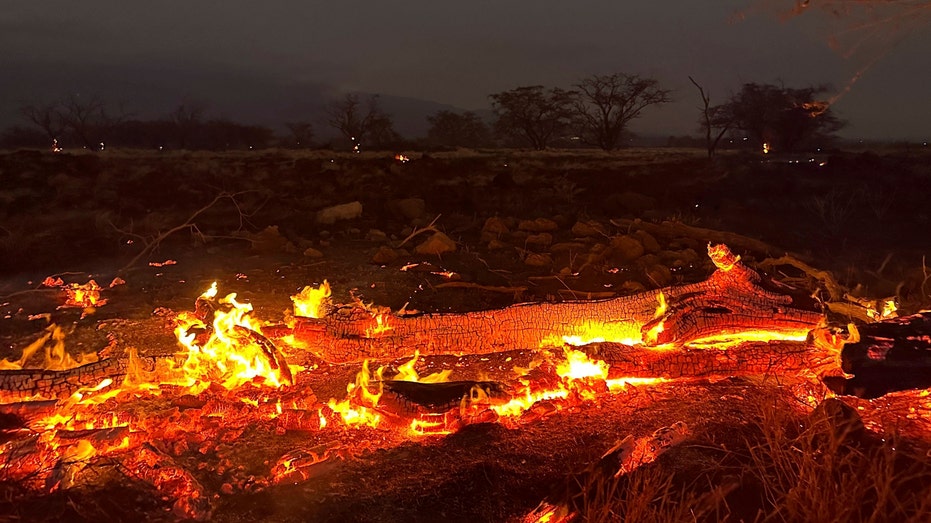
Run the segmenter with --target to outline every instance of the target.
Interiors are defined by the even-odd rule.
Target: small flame
[[[306,286],[296,295],[291,296],[294,309],[294,315],[299,317],[316,318],[320,318],[324,316],[328,307],[331,294],[331,289],[328,281],[324,280],[322,284],[317,287]]]

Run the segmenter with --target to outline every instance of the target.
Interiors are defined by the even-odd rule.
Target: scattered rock
[[[635,260],[644,254],[645,250],[643,244],[636,238],[630,235],[620,235],[612,238],[610,244],[612,251],[613,258],[623,263],[628,263]]]
[[[595,221],[577,221],[572,227],[570,232],[577,237],[597,237],[606,235],[607,230],[603,225]]]
[[[239,235],[251,241],[252,250],[263,253],[272,253],[294,251],[295,247],[285,238],[281,235],[277,226],[270,226],[257,233],[242,232]]]
[[[528,235],[525,241],[527,244],[541,246],[545,247],[550,245],[553,241],[553,236],[549,233],[543,232],[541,233]]]
[[[489,242],[493,240],[499,239],[504,235],[509,233],[510,229],[502,218],[496,217],[489,217],[484,224],[481,233],[481,241],[485,242]]]
[[[546,218],[538,218],[534,220],[523,220],[518,224],[518,229],[530,232],[547,232],[555,230],[558,228],[558,224],[554,220]]]
[[[580,252],[584,251],[588,248],[585,244],[578,242],[562,242],[553,244],[550,248],[551,253],[569,252]]]
[[[399,255],[395,250],[387,246],[381,246],[373,256],[371,261],[376,264],[383,265],[388,264],[398,259]]]
[[[821,402],[808,416],[808,420],[813,426],[828,429],[833,438],[856,439],[864,435],[865,427],[857,411],[852,407],[837,398],[828,398]]]
[[[488,250],[500,250],[507,249],[511,247],[508,243],[496,239],[492,240],[488,243]]]
[[[368,231],[365,238],[369,241],[377,243],[384,243],[388,241],[388,238],[386,233],[378,229],[373,228]]]
[[[353,202],[332,206],[319,210],[316,214],[316,222],[320,224],[332,224],[338,221],[359,218],[362,214],[362,204],[358,200]]]
[[[646,268],[644,272],[647,280],[657,287],[664,287],[668,285],[672,282],[672,275],[670,270],[663,265],[655,264]]]
[[[525,265],[533,267],[549,267],[552,265],[553,261],[549,254],[529,253],[526,257],[524,261]]]
[[[487,232],[495,234],[505,234],[511,231],[510,230],[505,221],[505,220],[496,216],[494,217],[489,217],[485,222],[482,229],[482,232]]]
[[[658,241],[649,233],[643,230],[637,230],[633,235],[640,241],[647,253],[656,253],[660,251],[661,247]]]
[[[427,240],[416,246],[414,250],[417,254],[426,255],[441,255],[445,253],[455,252],[457,247],[455,242],[442,232],[436,232],[427,239]]]
[[[316,259],[323,258],[324,256],[323,252],[312,247],[309,247],[304,250],[303,255],[309,258]]]
[[[633,280],[629,280],[620,285],[620,290],[625,294],[632,294],[642,292],[646,290],[643,284],[637,281]]]

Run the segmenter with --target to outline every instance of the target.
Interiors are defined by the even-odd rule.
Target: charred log
[[[488,381],[457,381],[434,383],[430,383],[396,380],[383,381],[385,392],[395,396],[396,400],[410,410],[429,412],[443,412],[459,405],[463,399],[474,393],[478,393],[488,397],[499,397],[505,394],[504,386],[500,383]]]
[[[879,397],[891,391],[931,388],[931,312],[927,312],[858,326],[859,341],[846,343],[841,352],[841,363],[843,371],[854,376],[850,378],[835,378],[826,382],[837,393],[869,398]]]
[[[764,330],[776,333],[804,333],[823,321],[822,313],[800,307],[791,296],[765,290],[760,284],[760,276],[745,266],[723,245],[709,247],[709,254],[719,269],[703,282],[601,301],[520,304],[496,310],[451,314],[444,313],[378,318],[360,307],[341,308],[321,319],[300,318],[293,328],[275,327],[264,330],[272,338],[292,335],[312,348],[322,358],[331,362],[345,362],[377,358],[400,358],[418,351],[422,354],[482,354],[518,349],[558,346],[567,338],[594,339],[631,344],[642,343],[652,346],[670,344],[679,346],[711,336],[734,335],[749,331]]]
[[[809,373],[817,374],[834,366],[836,356],[807,342],[772,341],[768,342],[748,342],[738,343],[725,349],[684,347],[673,350],[666,350],[612,343],[595,343],[578,348],[592,357],[603,360],[610,365],[608,378],[638,377],[678,378],[749,375],[781,375]]]
[[[115,383],[122,379],[130,369],[130,359],[107,359],[61,371],[38,369],[7,370],[0,372],[0,397],[7,401],[12,401],[34,398],[64,398],[83,388],[99,386],[104,379],[111,379]],[[156,358],[139,358],[143,364],[154,366]]]

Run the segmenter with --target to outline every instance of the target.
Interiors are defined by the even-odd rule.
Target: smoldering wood
[[[606,340],[633,343],[642,340],[645,345],[681,345],[710,336],[735,335],[749,331],[765,330],[778,333],[795,333],[812,329],[824,321],[823,313],[796,303],[793,296],[765,289],[758,274],[741,263],[724,247],[725,256],[731,259],[703,282],[666,288],[608,300],[518,304],[501,309],[461,313],[432,313],[409,316],[390,316],[383,320],[386,328],[374,330],[375,320],[371,313],[359,307],[341,308],[322,318],[299,318],[293,328],[277,325],[264,330],[273,339],[291,335],[308,345],[322,359],[336,364],[371,359],[393,359],[412,355],[416,350],[421,354],[484,354],[516,349],[531,349],[560,345],[564,338],[580,338],[609,333],[618,338]]]

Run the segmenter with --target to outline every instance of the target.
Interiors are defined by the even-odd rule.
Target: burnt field
[[[927,267],[931,157],[925,152],[851,153],[783,158],[729,155],[710,161],[693,149],[639,149],[610,154],[577,152],[337,153],[313,152],[56,154],[23,150],[0,154],[0,421],[0,519],[21,520],[417,521],[688,520],[927,520],[931,476],[927,346],[892,370],[869,367],[903,348],[881,340],[927,336],[923,324],[896,322],[931,305],[931,274]]]

